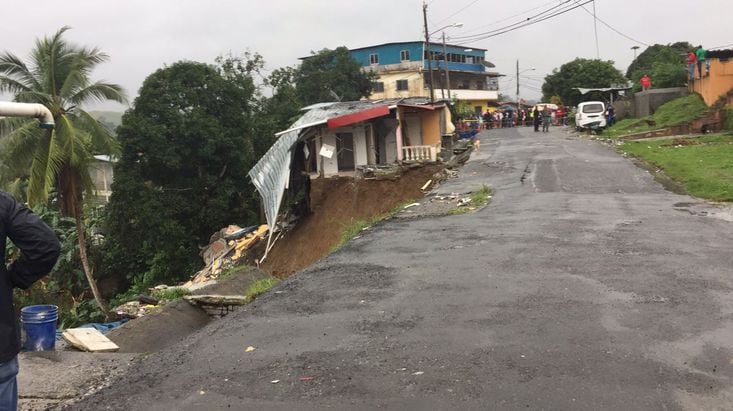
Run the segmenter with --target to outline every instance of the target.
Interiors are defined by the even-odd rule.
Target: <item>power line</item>
[[[470,7],[479,1],[480,0],[474,0],[467,5],[450,15],[439,21],[435,25],[440,24],[445,21],[456,15]]]
[[[591,12],[581,5],[581,8],[587,13],[593,16],[594,16],[595,21],[596,20],[610,29],[623,37],[627,38],[627,39],[639,44],[643,45],[647,47],[650,47],[650,45],[635,39],[623,33],[611,26],[603,20],[593,13]]]
[[[540,17],[546,14],[554,11],[559,8],[563,7],[572,0],[566,0],[561,3],[534,15],[520,21],[492,30],[472,35],[458,36],[453,36],[452,39],[461,41],[488,35],[511,28],[517,26],[525,24],[533,19]]]
[[[566,13],[593,1],[594,0],[588,0],[583,3],[569,7],[534,21],[530,21],[520,25],[511,25],[516,27],[508,28],[504,30],[491,32],[491,34],[477,36],[472,39],[468,39],[460,41],[464,44],[470,44],[475,42],[493,37],[513,31],[529,26],[533,25],[558,16]]]
[[[546,6],[557,2],[557,0],[554,0],[536,7],[529,9],[502,19],[491,22],[487,24],[465,32],[467,34],[477,31],[487,27],[490,27],[498,23],[500,23],[533,11],[537,10]]]

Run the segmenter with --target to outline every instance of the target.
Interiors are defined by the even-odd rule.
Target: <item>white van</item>
[[[590,101],[588,102],[583,102],[578,105],[575,117],[576,128],[578,131],[588,129],[595,130],[602,130],[607,126],[605,114],[606,109],[604,103],[599,101]]]

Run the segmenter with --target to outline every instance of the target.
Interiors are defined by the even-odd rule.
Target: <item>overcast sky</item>
[[[133,101],[144,79],[157,69],[180,60],[190,60],[211,63],[217,55],[247,51],[262,53],[269,70],[298,63],[298,58],[317,50],[342,46],[353,48],[388,42],[422,40],[422,0],[271,0],[267,1],[241,0],[69,0],[37,2],[14,2],[0,28],[0,48],[26,59],[36,38],[52,34],[65,24],[73,28],[65,35],[69,41],[82,45],[99,47],[112,58],[93,73],[93,78],[122,84]],[[539,98],[543,76],[576,57],[596,58],[596,47],[593,16],[578,8],[538,24],[465,45],[487,49],[486,58],[496,64],[496,70],[508,76],[500,82],[504,94],[515,95],[517,59],[521,70],[536,68],[520,75],[521,98]],[[733,48],[733,30],[730,23],[733,7],[731,0],[702,0],[690,2],[663,0],[595,0],[595,7],[598,18],[625,35],[646,44],[686,41],[709,48],[727,45]],[[463,28],[447,28],[446,36],[466,36],[497,29],[523,20],[564,0],[497,1],[493,0],[428,0],[428,22],[430,32],[455,22],[463,23]],[[645,46],[623,37],[599,22],[597,26],[599,57],[615,61],[616,67],[624,72],[633,58],[632,46]],[[121,106],[108,104],[89,108],[123,110]],[[593,3],[584,6],[592,12]]]

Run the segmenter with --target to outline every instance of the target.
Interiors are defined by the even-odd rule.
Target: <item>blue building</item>
[[[485,59],[486,50],[442,43],[430,43],[426,48],[426,43],[421,41],[411,41],[379,44],[350,50],[353,57],[361,64],[363,69],[376,72],[379,78],[375,83],[371,99],[430,96],[430,86],[432,80],[434,100],[455,99],[468,102],[478,112],[484,112],[489,105],[498,100],[498,81],[499,73],[487,70],[495,66]]]

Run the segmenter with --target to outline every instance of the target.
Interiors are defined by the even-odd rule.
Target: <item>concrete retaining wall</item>
[[[663,104],[674,99],[688,94],[687,88],[682,87],[679,88],[652,89],[645,91],[635,93],[634,97],[635,103],[635,117],[643,117],[651,115]]]

